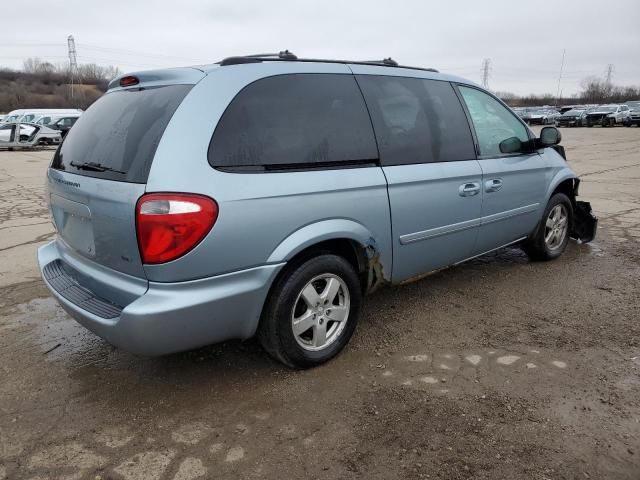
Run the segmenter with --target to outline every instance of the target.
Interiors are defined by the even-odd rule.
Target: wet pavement
[[[72,321],[48,295],[38,276],[34,249],[53,235],[43,195],[43,176],[52,151],[0,153],[0,479],[28,479],[363,478],[483,478],[564,479],[585,478],[640,479],[640,192],[640,128],[592,129],[562,129],[570,164],[582,175],[581,196],[592,203],[601,223],[598,239],[590,245],[571,244],[560,261],[531,264],[517,247],[503,250],[402,287],[382,290],[367,299],[360,325],[346,351],[329,364],[311,371],[293,372],[270,360],[255,342],[234,342],[161,358],[142,358],[118,351]]]

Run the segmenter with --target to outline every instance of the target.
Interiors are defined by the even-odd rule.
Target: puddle
[[[46,361],[54,361],[74,356],[74,366],[80,366],[93,363],[104,357],[113,349],[107,343],[80,325],[65,312],[53,297],[34,299],[22,304],[17,305],[3,317],[4,324],[0,328],[4,330],[16,331],[15,336],[19,341],[14,343],[20,347],[30,346],[46,356]]]

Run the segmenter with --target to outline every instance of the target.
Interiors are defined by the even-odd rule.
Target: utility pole
[[[482,86],[487,89],[489,88],[488,85],[491,61],[488,57],[483,60],[482,67]]]
[[[610,87],[612,83],[612,78],[614,70],[614,65],[612,64],[608,64],[606,74],[606,83],[608,87]]]
[[[558,105],[561,92],[560,88],[561,86],[561,82],[563,71],[565,60],[566,49],[563,49],[562,59],[558,81],[557,91],[556,100],[556,106]]]
[[[69,35],[67,39],[68,46],[68,50],[70,73],[70,79],[71,99],[73,103],[74,97],[74,85],[75,77],[77,70],[77,63],[75,41],[73,35]]]

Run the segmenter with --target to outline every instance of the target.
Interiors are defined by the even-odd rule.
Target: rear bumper
[[[97,309],[79,300],[80,296],[65,294],[60,282],[50,280],[51,275],[43,275],[43,280],[53,295],[67,312],[82,325],[115,346],[136,354],[154,356],[183,351],[235,338],[242,339],[251,337],[255,332],[266,296],[273,280],[284,264],[263,266],[208,278],[176,283],[165,283],[149,282],[145,292],[124,306],[115,305],[106,316],[103,309]],[[72,272],[79,270],[78,264],[67,271],[63,256],[55,241],[38,248],[38,261],[41,273],[53,262],[58,262],[69,275],[64,280],[74,288],[83,290],[90,302],[96,297],[100,302],[100,292],[89,290]],[[114,280],[118,280],[119,274],[114,271]]]

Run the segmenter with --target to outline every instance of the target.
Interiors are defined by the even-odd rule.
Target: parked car
[[[589,110],[583,109],[573,109],[566,112],[559,116],[555,118],[555,123],[557,127],[568,127],[572,126],[577,127],[581,127],[586,125],[586,117]]]
[[[46,127],[33,124],[19,123],[4,123],[0,125],[0,148],[29,148],[40,145],[58,145],[61,141],[61,137],[60,132],[50,129]]]
[[[562,115],[568,111],[576,109],[576,106],[563,106],[559,108],[559,112],[561,116]]]
[[[629,126],[633,125],[640,126],[640,100],[636,101],[630,101],[626,103],[629,108],[629,115],[626,122],[625,121],[625,126]]]
[[[626,105],[601,105],[596,107],[587,114],[586,123],[587,127],[592,127],[595,125],[600,125],[604,127],[609,127],[628,123],[630,114],[629,107]]]
[[[8,113],[5,119],[5,123],[14,123],[18,122],[25,123],[34,123],[40,117],[46,115],[68,114],[71,115],[83,113],[81,109],[18,109]]]
[[[524,107],[515,107],[511,109],[521,118],[522,118],[526,115],[527,109]]]
[[[46,126],[50,128],[55,128],[53,127],[60,119],[76,119],[80,117],[81,113],[77,113],[73,114],[47,114],[37,117],[33,123]]]
[[[522,118],[529,124],[537,124],[544,125],[553,124],[555,120],[559,115],[558,111],[544,110],[530,110],[526,112]]]
[[[62,138],[64,138],[73,125],[76,123],[80,116],[66,116],[58,119],[53,123],[49,125],[49,128],[57,130],[61,133]]]
[[[232,57],[210,66],[125,74],[110,83],[108,91],[82,115],[57,151],[47,175],[48,196],[58,238],[38,249],[38,262],[46,285],[66,311],[83,325],[116,346],[144,355],[168,354],[234,338],[246,339],[256,334],[268,353],[289,366],[303,368],[321,364],[336,355],[354,334],[364,295],[384,284],[399,284],[510,244],[520,244],[533,260],[550,260],[561,256],[571,236],[590,242],[597,226],[588,203],[577,201],[579,179],[566,162],[556,127],[543,128],[539,138],[497,97],[469,81],[428,69],[400,67],[394,62],[352,62],[328,60],[299,60],[288,51],[274,56]]]

